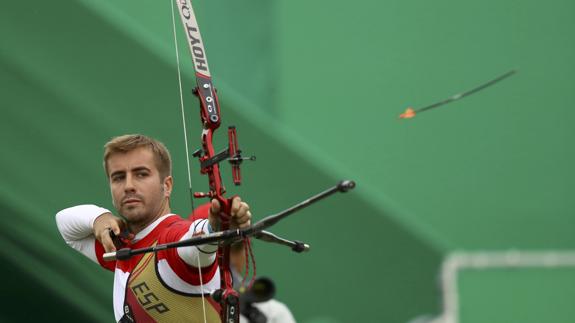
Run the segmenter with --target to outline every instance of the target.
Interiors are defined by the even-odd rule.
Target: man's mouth
[[[132,205],[137,203],[141,203],[141,200],[136,198],[127,198],[129,199],[125,199],[123,202],[124,205]]]

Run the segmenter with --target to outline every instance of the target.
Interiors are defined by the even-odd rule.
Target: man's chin
[[[144,214],[140,208],[136,206],[131,206],[127,207],[123,207],[120,214],[129,222],[138,222],[142,220],[145,216]]]

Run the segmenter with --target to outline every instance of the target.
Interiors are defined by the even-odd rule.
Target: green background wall
[[[358,181],[357,190],[319,204],[276,226],[274,232],[311,243],[311,253],[300,256],[278,247],[255,243],[258,272],[276,279],[279,299],[289,304],[298,322],[405,322],[422,314],[438,315],[441,309],[436,279],[443,256],[452,250],[575,249],[574,149],[575,95],[575,2],[566,0],[536,1],[489,0],[478,2],[447,0],[392,1],[215,0],[194,2],[223,111],[223,121],[237,125],[243,150],[257,155],[258,161],[244,166],[244,186],[229,189],[251,203],[256,218],[276,212],[346,177]],[[2,148],[0,163],[0,251],[3,300],[0,321],[87,322],[112,322],[111,292],[112,276],[65,246],[56,229],[53,215],[62,208],[81,203],[93,203],[112,208],[107,185],[101,166],[102,146],[110,137],[126,133],[143,133],[164,140],[173,154],[176,183],[173,210],[184,215],[190,211],[169,0],[67,0],[63,1],[1,1],[0,6],[0,133]],[[396,118],[408,106],[420,107],[473,87],[511,69],[519,69],[519,74],[481,93],[407,121]],[[192,142],[198,142],[197,103],[188,91],[185,98]],[[190,60],[180,37],[184,85],[188,90],[193,84]],[[206,188],[194,162],[193,181],[196,191]],[[573,318],[557,316],[548,322],[571,322]],[[471,284],[481,285],[481,279],[474,276]]]

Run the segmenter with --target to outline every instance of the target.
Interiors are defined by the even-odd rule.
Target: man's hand
[[[237,196],[233,198],[231,207],[230,216],[230,229],[234,229],[238,228],[242,229],[251,226],[251,214],[250,210],[248,203],[242,202],[240,197]],[[219,215],[221,206],[217,199],[212,199],[211,204],[209,215],[209,222],[211,227],[215,230],[219,230],[219,223],[220,225]]]
[[[116,237],[119,237],[121,233],[126,227],[126,223],[120,218],[115,216],[111,213],[104,213],[95,219],[93,226],[93,232],[95,237],[103,246],[106,252],[116,251],[116,247],[110,235],[110,231],[114,233]]]

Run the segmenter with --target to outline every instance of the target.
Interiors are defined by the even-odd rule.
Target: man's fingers
[[[237,212],[236,215],[241,216],[242,216],[248,212],[249,212],[249,205],[247,203],[243,202],[242,202],[239,207]]]
[[[240,207],[239,211],[232,216],[237,219],[242,219],[248,217],[248,218],[251,217],[251,214],[249,210],[249,208],[247,205],[245,206]]]
[[[110,235],[111,228],[104,230],[104,232],[102,232],[100,241],[102,244],[106,252],[116,251],[116,248]]]
[[[232,203],[230,212],[232,216],[235,216],[240,210],[242,203],[242,201],[240,197],[239,196],[235,196],[232,201]]]
[[[250,209],[247,203],[243,202],[239,196],[237,196],[233,198],[231,202],[230,213],[231,216],[235,216],[240,213],[245,212]],[[213,199],[211,202],[210,212],[214,215],[219,215],[221,208],[219,201],[217,199]]]
[[[113,215],[112,213],[107,212],[102,214],[96,218],[93,224],[93,233],[97,240],[101,243],[104,248],[106,252],[115,251],[116,247],[114,240],[118,241],[118,248],[121,243],[119,238],[122,234],[122,231],[127,228],[127,224],[124,220]],[[113,239],[112,236],[113,235],[119,239]]]
[[[100,236],[101,238],[101,242],[107,252],[114,251],[116,250],[116,246],[112,237],[112,235],[119,237],[122,231],[123,222],[119,219],[115,219],[109,222],[107,227],[103,231]]]
[[[236,196],[231,200],[230,213],[231,218],[230,219],[233,228],[243,228],[248,227],[251,223],[251,214],[249,210],[249,205],[242,201],[240,197]],[[221,206],[218,200],[215,199],[211,201],[210,214],[209,219],[211,227],[216,230],[219,223],[219,218],[221,210]]]
[[[220,205],[219,201],[217,199],[213,199],[211,202],[210,213],[213,215],[218,215],[220,211],[221,206]]]
[[[110,224],[109,230],[110,230],[117,236],[119,236],[121,234],[122,230],[120,227],[121,221],[120,223],[114,222]]]
[[[249,226],[251,223],[251,215],[250,211],[247,211],[247,212],[235,217],[234,220],[237,225],[241,228],[243,228]]]

